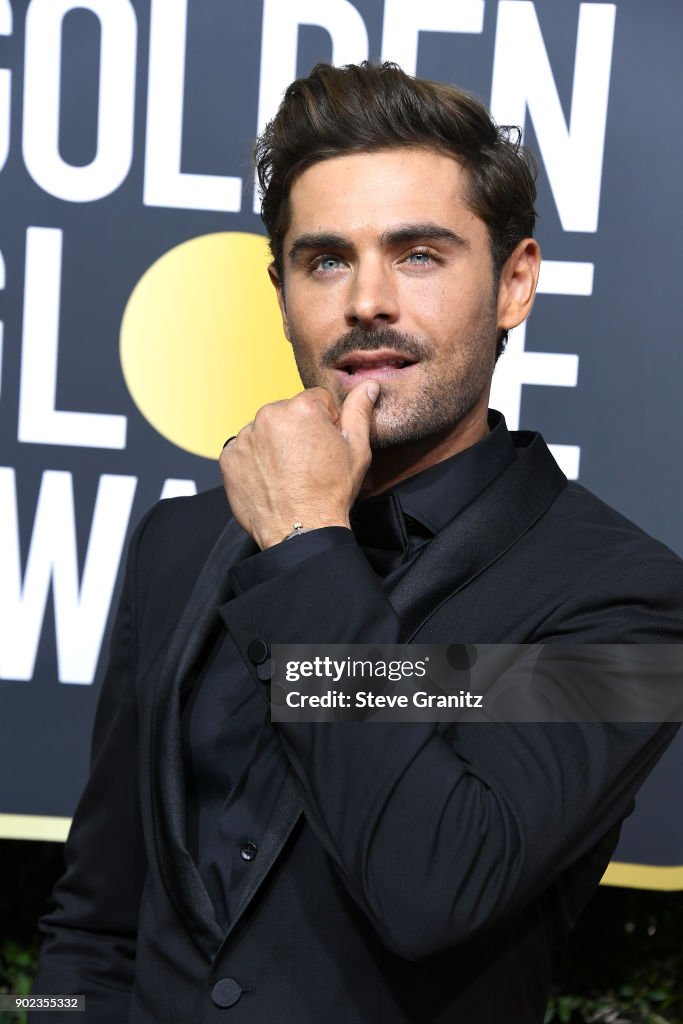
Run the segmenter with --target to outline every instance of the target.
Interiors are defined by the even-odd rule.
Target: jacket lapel
[[[220,624],[217,608],[229,592],[228,573],[231,566],[255,551],[255,544],[234,519],[222,531],[197,580],[183,614],[171,638],[157,683],[152,707],[149,739],[153,833],[161,876],[168,894],[196,944],[208,958],[212,958],[224,935],[217,924],[212,903],[187,848],[185,790],[182,751],[181,720],[181,696],[194,679],[194,669],[209,650]]]
[[[441,531],[431,541],[389,595],[390,602],[400,617],[403,627],[403,642],[410,642],[431,614],[448,598],[459,591],[505,553],[544,514],[568,482],[540,435],[527,432],[512,434],[518,449],[517,459]]]

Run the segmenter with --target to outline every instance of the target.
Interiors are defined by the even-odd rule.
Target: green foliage
[[[545,1024],[615,1024],[677,1024],[680,1020],[680,997],[676,992],[676,983],[670,978],[667,983],[651,988],[636,979],[634,984],[621,985],[618,990],[609,990],[601,993],[595,992],[585,997],[554,993],[550,999],[545,1018]]]
[[[48,910],[48,896],[56,879],[63,870],[63,844],[0,840],[0,994],[26,995],[30,993],[35,973],[36,959],[39,938],[36,925],[38,918]],[[0,1012],[0,1024],[26,1024],[26,1012]]]
[[[570,947],[570,951],[549,1003],[544,1024],[683,1024],[683,893],[651,893],[614,889],[602,889],[593,899],[580,921]]]
[[[36,956],[37,946],[34,942],[28,947],[6,938],[0,944],[0,993],[25,996],[30,994],[36,966]],[[26,1015],[24,1011],[16,1012],[0,1012],[0,1020],[5,1024],[26,1024]]]

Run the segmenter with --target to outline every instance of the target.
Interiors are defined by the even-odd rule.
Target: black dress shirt
[[[182,715],[184,758],[187,769],[188,845],[213,904],[219,925],[226,928],[235,910],[274,808],[288,764],[261,692],[257,691],[227,629],[222,630],[185,704]],[[382,582],[389,592],[434,535],[483,491],[515,458],[515,449],[501,413],[489,413],[489,433],[478,443],[400,483],[388,495],[404,519],[404,544]],[[233,597],[335,546],[358,543],[352,531],[340,526],[313,530],[248,557],[231,571]],[[370,498],[358,503],[358,507],[378,501]]]

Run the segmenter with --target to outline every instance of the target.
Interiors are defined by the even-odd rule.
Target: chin
[[[370,437],[370,447],[372,451],[381,451],[404,447],[414,444],[436,439],[432,433],[420,431],[407,431],[401,431],[383,432],[379,433],[372,431]]]
[[[435,425],[421,418],[408,417],[387,419],[381,415],[373,417],[373,421],[370,433],[370,446],[373,451],[385,450],[426,441],[432,439],[436,440],[444,429],[435,429]],[[446,430],[453,428],[450,422]]]
[[[448,393],[425,390],[418,404],[415,400],[403,402],[389,401],[387,394],[380,394],[373,416],[370,434],[370,446],[373,451],[386,450],[408,445],[430,443],[436,446],[457,429],[481,399],[482,393],[480,389],[473,387],[469,389],[452,390]]]

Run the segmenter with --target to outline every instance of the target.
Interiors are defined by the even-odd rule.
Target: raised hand
[[[281,542],[299,522],[304,529],[349,525],[349,512],[372,460],[369,439],[373,408],[381,387],[377,382],[366,380],[350,391],[339,411],[329,391],[321,387],[307,389],[291,399],[269,404],[260,409],[253,420],[224,449],[220,458],[221,473],[229,502],[236,519],[263,549]]]

